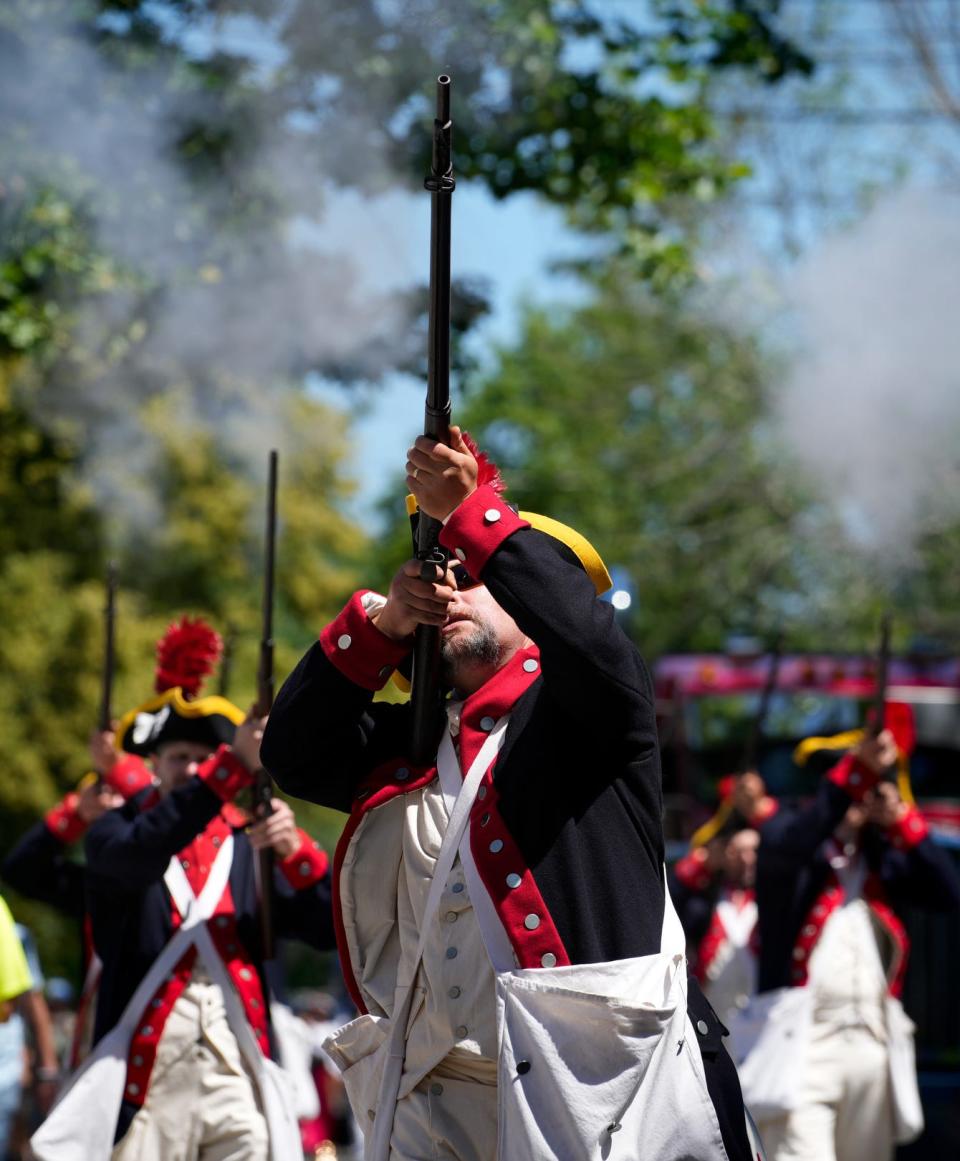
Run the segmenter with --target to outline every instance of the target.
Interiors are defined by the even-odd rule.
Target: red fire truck
[[[742,642],[723,654],[675,654],[663,656],[653,667],[663,761],[667,834],[672,840],[685,839],[715,809],[718,779],[738,769],[771,665],[769,656]],[[875,690],[875,660],[864,656],[804,653],[781,656],[763,727],[758,766],[771,794],[786,800],[804,798],[812,792],[814,775],[793,763],[793,750],[803,738],[836,735],[862,725]],[[888,670],[888,698],[912,705],[918,738],[910,769],[913,795],[933,826],[960,841],[960,658],[923,655],[891,658]]]

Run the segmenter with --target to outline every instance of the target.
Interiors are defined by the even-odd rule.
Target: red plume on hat
[[[477,486],[488,485],[499,495],[504,494],[506,487],[498,467],[478,446],[469,433],[463,431],[461,435],[464,443],[477,461],[478,469]]]
[[[223,645],[220,635],[201,618],[191,618],[185,615],[177,622],[171,624],[157,645],[157,664],[155,674],[155,689],[159,694],[176,687],[180,687],[185,697],[192,698],[197,695],[205,678],[212,673],[221,656]]]

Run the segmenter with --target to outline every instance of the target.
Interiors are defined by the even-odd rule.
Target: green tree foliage
[[[631,629],[648,656],[672,649],[719,647],[729,632],[765,624],[782,613],[784,597],[798,592],[797,542],[802,539],[806,499],[777,469],[761,427],[770,368],[753,340],[692,310],[659,302],[634,283],[616,278],[600,286],[595,300],[573,310],[528,309],[517,345],[499,352],[496,369],[472,390],[461,417],[503,468],[511,496],[524,508],[547,513],[588,533],[608,563],[624,569],[634,585]]]
[[[120,558],[121,577],[117,710],[137,704],[150,690],[154,641],[173,616],[188,610],[235,629],[237,641],[230,695],[242,705],[253,693],[262,545],[262,475],[268,447],[281,450],[281,533],[278,578],[278,672],[289,666],[350,586],[371,545],[346,517],[348,426],[309,391],[311,372],[342,381],[375,380],[391,367],[419,367],[424,347],[422,293],[383,295],[361,286],[346,237],[342,254],[322,251],[308,240],[330,191],[345,186],[368,194],[420,182],[427,165],[433,76],[446,69],[456,77],[457,169],[501,198],[527,190],[567,210],[571,222],[661,287],[688,276],[695,209],[721,194],[742,170],[716,147],[704,90],[711,71],[731,66],[768,79],[803,64],[776,38],[774,17],[763,4],[655,4],[650,28],[612,19],[586,0],[409,0],[402,4],[305,0],[8,0],[0,8],[0,637],[1,843],[5,844],[86,771],[85,742],[98,702],[103,568],[108,554]],[[486,307],[475,288],[463,286],[456,295],[456,325],[464,332]],[[308,819],[329,844],[338,824],[316,811]],[[42,922],[46,952],[60,929]]]

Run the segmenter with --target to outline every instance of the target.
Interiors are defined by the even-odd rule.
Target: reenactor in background
[[[96,820],[86,836],[87,884],[95,947],[103,962],[93,1050],[32,1142],[38,1161],[94,1161],[104,1158],[144,1161],[197,1161],[229,1156],[240,1161],[283,1161],[299,1155],[299,1131],[288,1102],[290,1088],[274,1062],[268,991],[261,951],[254,870],[255,850],[270,846],[276,853],[273,911],[278,935],[301,938],[322,949],[334,943],[326,856],[309,837],[297,829],[289,806],[275,798],[273,814],[247,830],[249,818],[231,803],[236,793],[253,781],[264,719],[247,715],[222,697],[197,695],[219,652],[219,638],[202,622],[184,619],[159,643],[158,695],[123,717],[116,732],[120,748],[150,759],[156,783]]]
[[[899,707],[887,704],[886,728],[877,735],[865,731],[821,779],[812,803],[796,809],[782,809],[762,827],[757,873],[760,943],[758,1012],[764,1018],[758,1040],[740,1070],[745,1097],[758,1121],[769,1156],[776,1161],[882,1161],[892,1157],[895,1145],[918,1137],[923,1124],[916,1079],[913,1028],[899,1001],[909,943],[900,915],[909,906],[940,911],[960,907],[960,881],[947,855],[934,844],[922,815],[886,776],[904,763],[912,745],[911,723]]]
[[[89,1045],[92,1028],[92,1014],[100,973],[100,962],[93,949],[86,907],[85,869],[82,863],[70,857],[70,848],[83,839],[90,825],[106,811],[120,807],[125,801],[153,784],[153,775],[139,756],[118,754],[114,747],[114,734],[110,731],[95,731],[89,739],[93,770],[38,822],[25,833],[5,858],[0,870],[5,880],[23,896],[42,902],[80,923],[84,981],[78,1005],[71,1051],[64,1063],[71,1069],[77,1066]]]
[[[695,975],[722,1022],[729,1028],[756,991],[757,971],[757,907],[755,895],[756,861],[760,834],[732,815],[726,825],[703,846],[696,847],[673,866],[670,881],[671,892],[688,941],[688,957]],[[737,1043],[727,1043],[735,1061],[738,1057]]]

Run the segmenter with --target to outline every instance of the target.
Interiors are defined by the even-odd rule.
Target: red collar
[[[463,704],[460,717],[460,749],[462,770],[468,769],[495,722],[511,709],[541,673],[539,648],[532,643],[521,649],[479,689],[469,696]]]

